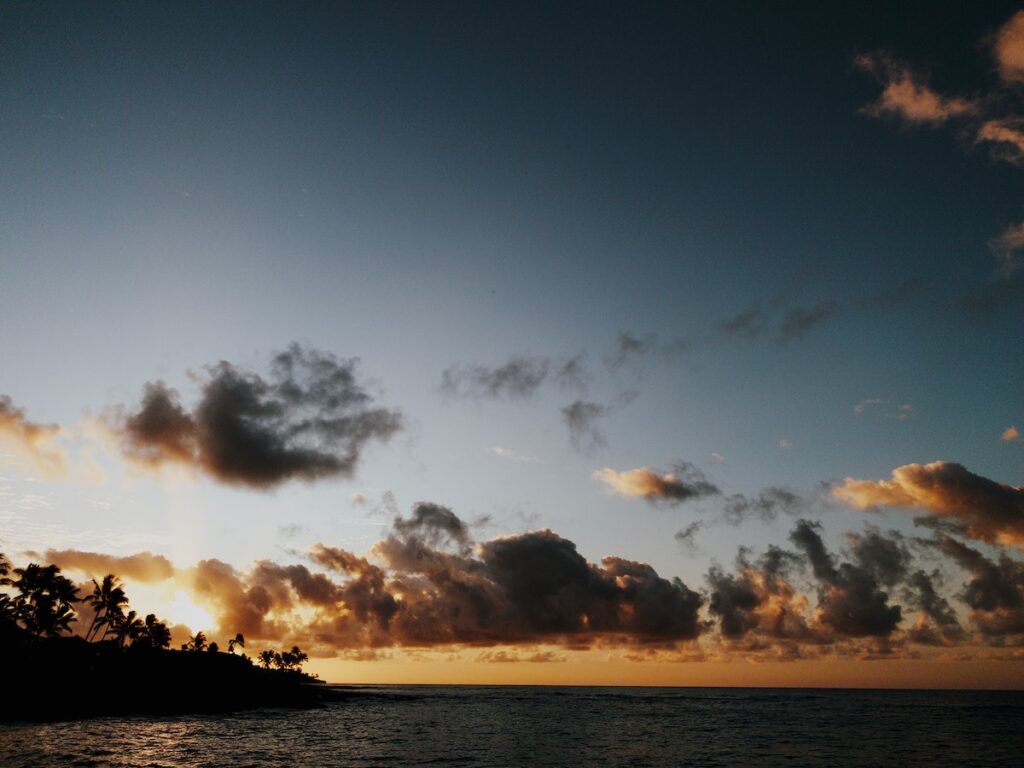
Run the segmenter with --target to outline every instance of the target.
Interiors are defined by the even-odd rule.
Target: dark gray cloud
[[[1024,301],[1024,274],[1020,273],[992,280],[965,293],[961,301],[961,305],[964,311],[968,316],[978,320],[986,320],[1005,308]]]
[[[605,446],[608,442],[598,426],[599,421],[609,413],[609,407],[599,403],[577,400],[561,409],[562,418],[569,430],[570,442],[576,450],[587,452]]]
[[[800,495],[784,487],[772,486],[761,491],[756,496],[750,497],[740,494],[733,494],[726,497],[723,509],[723,516],[728,524],[737,525],[751,517],[766,521],[774,520],[780,512],[791,515],[799,514],[807,508],[807,501]]]
[[[790,537],[793,542],[805,555],[819,584],[818,597],[818,618],[821,623],[840,635],[849,637],[886,636],[895,630],[902,618],[901,607],[888,605],[888,594],[881,589],[880,575],[890,575],[897,566],[889,559],[893,551],[873,540],[854,547],[855,563],[844,562],[837,565],[834,558],[826,549],[820,535],[820,526],[807,520],[799,520]]]
[[[409,518],[396,517],[393,523],[394,530],[398,533],[406,536],[419,535],[429,546],[438,547],[447,542],[453,543],[460,549],[466,549],[472,540],[469,527],[448,508],[431,502],[417,502],[413,507],[412,512]]]
[[[790,571],[801,564],[800,556],[773,546],[756,563],[749,560],[749,551],[741,547],[736,564],[737,573],[731,575],[715,564],[709,569],[706,579],[709,589],[709,612],[718,619],[721,634],[726,640],[736,641],[750,634],[758,637],[767,643],[819,642],[805,619],[802,596],[788,579]]]
[[[908,577],[908,598],[911,604],[920,611],[919,622],[908,631],[910,641],[926,645],[953,645],[965,639],[966,634],[948,600],[938,593],[935,584],[940,578],[940,573],[936,570],[930,574],[918,569]]]
[[[765,311],[759,306],[755,306],[741,312],[736,315],[721,322],[719,327],[725,335],[731,337],[750,339],[762,336],[768,329],[768,321]]]
[[[1024,564],[1001,554],[998,560],[990,560],[978,551],[944,534],[939,534],[936,543],[939,550],[951,558],[972,575],[971,580],[964,585],[961,597],[972,610],[971,619],[982,633],[990,638],[1024,634]]]
[[[611,352],[606,359],[607,365],[612,369],[617,369],[636,359],[641,358],[655,350],[657,346],[657,337],[653,334],[646,334],[640,337],[629,331],[623,331],[618,336]]]
[[[199,401],[190,409],[182,405],[179,394],[161,382],[147,383],[140,406],[134,412],[121,410],[112,423],[121,439],[123,453],[130,459],[149,466],[175,462],[195,467],[220,482],[268,490],[289,480],[311,481],[331,476],[351,477],[368,441],[389,439],[403,425],[399,412],[373,406],[373,399],[356,377],[356,360],[345,360],[295,344],[273,358],[268,378],[240,369],[223,360],[200,373],[201,393]]]
[[[539,357],[515,356],[503,365],[492,367],[477,364],[465,366],[451,366],[442,373],[441,390],[447,395],[457,397],[483,399],[497,399],[501,398],[520,399],[528,398],[538,390],[548,377],[552,365],[550,359]]]
[[[696,550],[696,535],[703,527],[703,521],[693,521],[684,528],[677,531],[674,535],[675,540],[683,547],[691,552]]]
[[[829,301],[819,303],[809,308],[796,307],[786,311],[778,330],[778,338],[782,343],[800,338],[810,331],[839,316],[842,310],[840,305],[835,302]]]

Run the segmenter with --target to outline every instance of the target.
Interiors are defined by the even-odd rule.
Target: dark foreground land
[[[6,633],[0,640],[0,654],[5,660],[0,685],[0,721],[47,721],[111,715],[164,715],[218,713],[265,707],[313,708],[332,697],[331,689],[299,671],[258,668],[247,659],[227,653],[203,653],[146,648],[120,648],[113,642],[89,642],[77,637],[27,638],[18,633]]]

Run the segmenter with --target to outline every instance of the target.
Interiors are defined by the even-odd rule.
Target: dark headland
[[[300,669],[308,657],[297,647],[281,652],[266,649],[253,658],[237,651],[246,645],[240,633],[228,641],[225,652],[199,632],[177,650],[170,650],[171,631],[152,613],[143,618],[128,610],[128,599],[115,575],[92,583],[92,594],[86,596],[54,566],[31,565],[13,569],[0,554],[0,656],[5,662],[0,680],[0,721],[25,720],[60,720],[109,715],[215,713],[266,707],[315,707],[338,694]]]

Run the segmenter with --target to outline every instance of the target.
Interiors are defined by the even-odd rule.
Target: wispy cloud
[[[0,445],[6,446],[20,457],[30,462],[34,468],[45,476],[52,477],[62,476],[67,473],[68,461],[66,451],[58,442],[64,432],[59,425],[38,423],[29,420],[24,410],[15,406],[10,397],[0,394]]]
[[[884,87],[878,100],[864,108],[864,112],[873,116],[892,116],[911,124],[937,125],[953,119],[978,113],[978,105],[974,100],[943,96],[930,88],[924,78],[914,73],[908,64],[896,60],[889,54],[881,52],[858,55],[853,61],[856,67],[875,76]]]
[[[522,453],[506,448],[499,446],[493,446],[487,449],[489,453],[500,458],[516,462],[525,463],[540,463],[541,461],[538,457]]]

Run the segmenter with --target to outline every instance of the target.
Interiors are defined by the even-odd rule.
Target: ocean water
[[[4,768],[90,766],[231,766],[565,766],[901,766],[1024,766],[1024,692],[921,692],[734,689],[409,686],[345,687],[355,695],[313,711],[268,710],[219,716],[104,718],[68,723],[0,725],[0,765]]]

